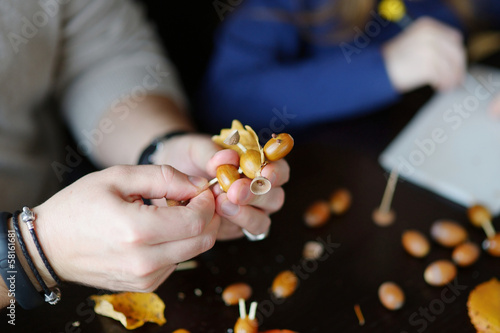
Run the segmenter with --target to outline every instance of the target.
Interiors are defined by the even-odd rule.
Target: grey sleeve
[[[142,99],[146,93],[166,95],[170,97],[181,107],[186,107],[186,100],[175,69],[167,58],[156,37],[155,32],[146,20],[142,8],[131,0],[73,0],[62,6],[64,10],[59,68],[57,74],[57,94],[60,99],[63,115],[77,140],[88,140],[84,134],[96,127],[103,113],[126,97],[131,98],[133,103]]]

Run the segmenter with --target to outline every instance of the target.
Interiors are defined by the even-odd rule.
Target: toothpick
[[[396,167],[394,168],[393,168],[390,174],[388,182],[386,186],[380,207],[379,210],[387,214],[390,210],[390,208],[396,185],[398,178],[398,168]]]
[[[240,298],[239,301],[239,310],[241,320],[246,318],[246,311],[245,302],[243,298]]]
[[[359,304],[355,304],[354,306],[354,310],[359,322],[359,325],[362,326],[365,324],[365,320],[360,308]]]
[[[218,182],[218,180],[216,177],[214,178],[208,182],[208,187],[210,187]]]
[[[177,264],[176,271],[189,270],[198,267],[198,262],[195,260],[190,260],[183,262]]]
[[[249,318],[250,320],[254,320],[255,318],[257,307],[257,302],[252,302],[250,306],[249,313]]]
[[[243,153],[246,153],[247,151],[246,147],[245,147],[239,142],[235,145],[241,149]]]
[[[486,234],[487,238],[491,238],[495,236],[496,234],[496,232],[490,220],[484,221],[481,225],[483,229]]]
[[[395,218],[395,212],[390,208],[396,185],[398,177],[398,168],[394,167],[392,170],[388,180],[380,206],[373,211],[372,218],[375,223],[380,226],[387,226],[393,223]]]
[[[217,183],[218,183],[218,178],[216,177],[214,178],[208,182],[207,187],[208,188]],[[240,175],[241,173],[242,175],[243,171],[239,166],[238,171]]]

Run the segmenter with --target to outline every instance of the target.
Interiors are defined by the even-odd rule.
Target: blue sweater
[[[296,24],[283,18],[283,13],[294,13],[305,10],[299,3],[313,9],[324,2],[316,0],[301,1],[279,0],[245,0],[236,10],[224,20],[216,34],[215,49],[203,83],[200,99],[201,115],[207,128],[216,131],[221,128],[230,126],[232,119],[237,119],[257,129],[266,128],[276,132],[301,127],[315,123],[338,120],[371,112],[396,101],[399,95],[390,82],[381,53],[381,45],[401,31],[399,25],[385,21],[373,12],[366,26],[355,27],[356,35],[350,42],[325,45],[307,41]],[[426,15],[463,30],[459,20],[441,0],[406,1],[408,15],[414,18]],[[328,26],[311,28],[312,38],[320,38]]]

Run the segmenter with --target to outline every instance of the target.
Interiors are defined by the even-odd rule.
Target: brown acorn
[[[240,167],[245,175],[249,178],[252,179],[260,175],[262,165],[261,164],[261,155],[259,151],[252,149],[250,149],[241,155],[240,160]]]
[[[240,175],[236,166],[229,164],[224,164],[226,165],[221,165],[217,167],[216,176],[220,185],[224,192],[227,192],[234,181],[238,180],[240,177]]]
[[[282,133],[277,135],[273,134],[271,139],[266,143],[263,149],[265,156],[268,161],[276,161],[285,157],[292,149],[294,145],[294,141],[291,135],[286,133]]]

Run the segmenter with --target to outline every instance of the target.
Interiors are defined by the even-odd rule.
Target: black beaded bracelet
[[[190,132],[182,130],[178,131],[170,132],[164,135],[153,140],[151,144],[147,147],[145,148],[141,154],[137,164],[142,165],[148,164],[152,164],[151,157],[157,150],[160,143],[163,141],[167,140],[176,136],[187,134]]]
[[[176,136],[187,134],[190,132],[182,130],[180,131],[176,131],[167,133],[163,136],[154,139],[150,145],[144,149],[140,156],[137,165],[145,165],[152,164],[151,157],[157,150],[161,142],[167,140]],[[143,198],[143,202],[147,205],[151,205],[151,200]]]
[[[57,304],[60,299],[60,292],[58,288],[54,288],[54,290],[50,290],[39,273],[33,262],[31,257],[28,252],[22,235],[19,227],[18,218],[21,213],[18,209],[13,215],[12,219],[14,228],[16,232],[19,244],[21,248],[23,254],[26,260],[36,279],[42,288],[45,294],[45,302],[53,305]]]
[[[34,222],[36,218],[34,213],[29,208],[25,206],[21,214],[21,218],[22,222],[26,223],[34,243],[41,258],[48,271],[56,283],[60,285],[61,281],[54,271],[48,260],[45,255],[42,249],[35,232]]]
[[[12,230],[8,230],[7,222],[12,216],[12,214],[5,212],[0,212],[0,272],[8,290],[8,296],[11,297],[10,303],[7,307],[11,307],[14,299],[23,309],[32,309],[40,306],[44,304],[42,295],[37,290],[30,280],[19,261],[17,259],[15,248],[15,232]]]

